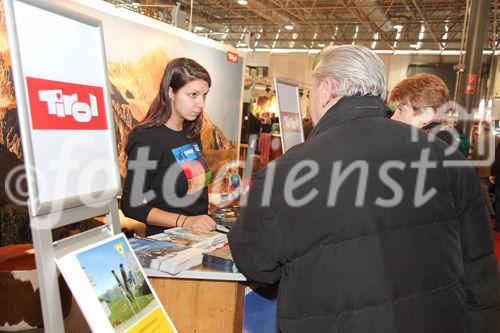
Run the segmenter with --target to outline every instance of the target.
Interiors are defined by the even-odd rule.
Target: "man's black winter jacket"
[[[405,124],[384,118],[384,108],[380,98],[368,96],[355,96],[343,98],[323,116],[305,143],[296,146],[257,175],[238,225],[232,228],[229,235],[230,245],[237,266],[249,279],[266,284],[279,282],[278,315],[280,329],[284,332],[396,332],[455,333],[464,332],[490,333],[500,332],[496,322],[500,317],[500,282],[489,220],[482,200],[479,181],[472,167],[443,166],[443,161],[463,161],[459,152],[445,155],[446,144],[438,139],[431,143],[428,135]],[[274,179],[267,177],[274,173]]]

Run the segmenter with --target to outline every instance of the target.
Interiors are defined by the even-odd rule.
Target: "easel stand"
[[[34,217],[30,212],[31,229],[33,238],[40,297],[45,332],[56,333],[64,333],[64,326],[58,281],[58,271],[55,259],[77,249],[107,238],[120,232],[117,198],[92,204],[93,207],[81,206]],[[52,235],[53,229],[98,216],[106,214],[106,224],[73,236],[54,242]]]

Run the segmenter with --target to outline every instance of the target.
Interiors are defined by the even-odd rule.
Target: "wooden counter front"
[[[149,279],[160,300],[173,322],[179,333],[225,333],[242,332],[245,285],[237,281],[231,281],[152,277],[150,275]]]

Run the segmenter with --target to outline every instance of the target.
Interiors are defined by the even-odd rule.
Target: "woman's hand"
[[[196,216],[189,216],[187,217],[182,225],[183,228],[195,230],[206,231],[211,231],[215,230],[216,227],[216,223],[210,216],[206,215],[198,215]]]

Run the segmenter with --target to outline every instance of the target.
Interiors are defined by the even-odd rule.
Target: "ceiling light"
[[[403,27],[401,24],[397,24],[392,27],[397,30],[401,30]]]
[[[445,32],[442,37],[443,40],[447,40],[448,36],[449,26],[446,24],[444,28],[445,30]]]
[[[420,32],[418,36],[418,40],[422,40],[424,36],[425,28],[424,24],[422,24],[420,28]]]
[[[237,3],[241,5],[247,5],[248,3],[248,1],[246,0],[238,0]]]
[[[375,49],[376,47],[377,41],[379,38],[379,33],[377,32],[378,33],[374,33],[373,38],[373,40],[371,44],[371,49]]]
[[[354,40],[356,40],[358,36],[359,28],[358,24],[357,26],[356,24],[355,33],[353,37]]]
[[[294,28],[294,26],[292,25],[285,25],[285,29],[288,30],[293,30]]]

